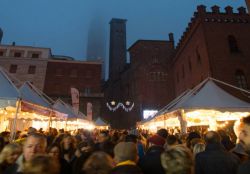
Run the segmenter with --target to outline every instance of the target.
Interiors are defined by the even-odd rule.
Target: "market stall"
[[[81,112],[77,113],[74,112],[72,107],[64,102],[60,99],[59,99],[54,103],[53,108],[59,111],[59,112],[67,114],[67,118],[64,120],[56,121],[52,123],[52,127],[63,128],[66,130],[70,131],[78,129],[92,129],[94,128],[94,124],[90,121],[86,119],[88,118],[82,113]]]
[[[166,107],[158,113],[151,119],[144,122],[138,124],[138,127],[142,129],[148,129],[152,131],[155,131],[160,128],[169,128],[178,127],[183,131],[181,132],[186,132],[188,127],[197,126],[207,126],[211,130],[216,130],[222,128],[230,121],[235,121],[240,119],[250,114],[250,104],[235,97],[225,91],[214,83],[215,79],[208,78],[192,90],[187,91],[172,102]]]
[[[0,112],[0,132],[10,130],[9,121],[8,122],[9,117],[15,118],[17,116],[18,110],[20,106],[20,95],[18,90],[12,82],[4,72],[0,67],[0,69]],[[14,127],[11,128],[14,129]]]
[[[94,123],[96,128],[102,130],[108,130],[110,126],[109,124],[104,121],[104,120],[99,117],[95,120],[95,122]]]

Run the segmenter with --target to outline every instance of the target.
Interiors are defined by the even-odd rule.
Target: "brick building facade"
[[[29,81],[39,89],[53,99],[61,98],[66,102],[70,104],[72,103],[71,99],[70,88],[73,87],[79,90],[80,94],[80,105],[79,109],[85,114],[87,113],[87,103],[91,102],[92,106],[93,119],[100,116],[100,109],[103,96],[101,92],[101,77],[102,61],[76,61],[72,58],[64,56],[52,56],[50,48],[44,48],[24,46],[18,46],[14,45],[0,45],[0,66],[4,68],[18,87],[20,87],[25,81]]]
[[[45,81],[44,88],[44,92],[49,96],[53,98],[57,98],[59,97],[68,103],[72,103],[70,91],[71,87],[78,89],[80,93],[80,104],[79,108],[85,115],[87,111],[87,104],[88,102],[92,103],[93,109],[93,114],[94,118],[100,117],[100,111],[101,103],[103,96],[101,92],[101,72],[102,62],[98,61],[86,61],[64,60],[58,60],[58,58],[54,58],[49,60],[47,66]]]
[[[173,61],[173,68],[175,79],[175,92],[176,96],[183,92],[188,88],[192,88],[200,82],[209,76],[236,86],[247,89],[249,88],[250,74],[250,52],[248,44],[250,40],[250,18],[243,7],[238,8],[238,13],[233,13],[233,9],[229,6],[225,8],[225,12],[220,12],[220,8],[217,6],[213,6],[211,12],[206,12],[206,7],[201,5],[197,7],[197,12],[195,12],[193,17],[176,48],[176,54]]]
[[[173,35],[169,34],[169,41],[145,40],[139,40],[132,45],[128,50],[130,55],[130,63],[119,73],[116,81],[108,80],[106,86],[110,88],[104,88],[105,94],[105,100],[110,100],[109,95],[115,96],[119,96],[121,100],[129,96],[130,100],[134,102],[135,106],[131,112],[126,113],[120,109],[116,112],[106,111],[106,115],[110,115],[110,120],[114,127],[120,127],[121,120],[126,120],[124,126],[129,127],[135,124],[136,121],[142,119],[142,111],[146,109],[154,109],[159,110],[184,91],[192,88],[208,77],[212,77],[238,87],[245,89],[250,89],[250,50],[248,44],[250,40],[250,16],[246,12],[245,8],[241,7],[237,9],[237,13],[233,12],[232,6],[226,6],[224,12],[220,12],[220,7],[216,6],[211,7],[211,11],[206,11],[206,6],[200,5],[192,18],[176,47],[174,47]],[[231,89],[223,86],[224,89],[236,96],[249,101],[242,93],[238,93]]]

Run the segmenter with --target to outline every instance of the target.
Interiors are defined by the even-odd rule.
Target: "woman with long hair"
[[[63,158],[62,157],[60,146],[56,144],[52,144],[52,145],[48,147],[47,152],[50,157],[52,157],[52,159],[59,163],[60,167],[60,174],[70,174],[71,172],[71,167],[67,161]]]
[[[20,145],[18,144],[7,144],[3,149],[0,154],[0,173],[4,172],[10,165],[14,164],[17,159],[20,155],[22,151],[22,149]]]

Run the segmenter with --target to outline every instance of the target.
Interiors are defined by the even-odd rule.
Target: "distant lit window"
[[[21,57],[22,55],[22,53],[20,52],[15,52],[14,55],[14,57]]]
[[[76,69],[72,69],[70,72],[70,77],[74,78],[77,77],[77,70]]]
[[[34,58],[39,58],[39,54],[37,53],[33,53],[31,57]]]
[[[237,70],[235,74],[236,79],[238,86],[239,87],[244,89],[248,89],[248,87],[246,77],[244,73],[245,72],[240,71],[242,70]]]
[[[36,70],[36,66],[30,65],[32,66],[29,66],[28,70],[28,74],[35,74]]]
[[[58,68],[57,70],[56,68],[56,76],[63,76],[63,72],[62,69]]]
[[[235,53],[239,52],[239,50],[238,46],[237,41],[234,36],[230,35],[228,36],[228,40],[229,48],[231,53]]]
[[[13,63],[10,67],[9,72],[12,73],[16,73],[17,71],[17,65],[13,65]]]

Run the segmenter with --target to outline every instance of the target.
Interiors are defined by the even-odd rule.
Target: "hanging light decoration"
[[[126,101],[124,105],[122,102],[120,102],[116,104],[117,103],[113,100],[109,103],[108,101],[106,104],[109,109],[109,110],[114,112],[115,111],[119,108],[122,107],[122,110],[123,108],[126,112],[130,112],[133,108],[134,106],[134,102]]]

